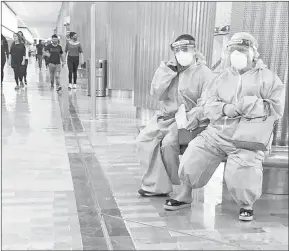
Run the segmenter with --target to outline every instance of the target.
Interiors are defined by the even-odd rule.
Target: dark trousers
[[[4,70],[3,72],[6,61],[6,58],[5,57],[1,59],[1,83],[3,82],[4,74]]]
[[[44,57],[46,68],[48,68],[49,63],[48,59],[50,59],[46,56],[44,56]]]
[[[69,83],[72,83],[72,74],[73,76],[74,84],[76,84],[77,78],[77,71],[79,63],[79,56],[68,56],[67,62],[68,66],[69,74]]]
[[[17,64],[13,66],[14,74],[15,81],[18,86],[19,83],[19,79],[21,83],[22,82],[25,70],[24,70],[25,68],[26,67],[20,64]]]
[[[23,76],[26,83],[27,72],[28,60],[28,59],[25,59],[25,65],[21,67],[23,67]]]
[[[42,68],[42,64],[43,56],[39,54],[37,54],[38,63],[40,70]]]

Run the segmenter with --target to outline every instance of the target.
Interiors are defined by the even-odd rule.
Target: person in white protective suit
[[[184,34],[177,38],[171,46],[171,48],[174,53],[175,58],[167,62],[161,62],[154,75],[151,85],[151,94],[160,101],[160,113],[152,118],[144,129],[140,133],[136,139],[139,152],[140,163],[145,173],[142,179],[141,188],[138,192],[142,196],[166,196],[173,191],[173,185],[179,185],[180,181],[178,176],[179,158],[178,129],[176,124],[175,115],[182,103],[187,113],[196,106],[198,100],[208,84],[213,79],[213,74],[210,69],[206,66],[203,55],[195,50],[195,39],[190,35]]]
[[[166,200],[165,209],[173,210],[179,206],[190,206],[192,199],[192,189],[200,188],[206,185],[223,159],[227,158],[224,177],[229,192],[240,207],[239,219],[246,221],[253,220],[253,203],[261,196],[262,190],[262,186],[263,172],[262,165],[265,155],[264,151],[256,151],[236,148],[230,138],[234,133],[238,124],[243,116],[247,118],[254,118],[270,116],[277,120],[283,116],[285,103],[285,87],[277,75],[268,69],[261,60],[257,51],[258,44],[255,38],[249,33],[241,32],[233,35],[228,44],[226,53],[230,66],[225,69],[213,80],[208,89],[208,98],[204,106],[204,116],[210,119],[209,126],[193,140],[189,144],[180,162],[179,173],[180,178],[184,183],[181,193],[174,199]]]

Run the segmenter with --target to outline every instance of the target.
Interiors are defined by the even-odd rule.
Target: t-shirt
[[[42,55],[43,54],[43,50],[44,46],[42,44],[38,44],[36,45],[37,53],[38,55]]]
[[[48,44],[46,48],[45,46],[45,51],[48,51],[50,53],[50,57],[48,58],[48,62],[54,64],[60,64],[60,55],[64,54],[63,53],[62,47],[59,45],[53,46],[55,45],[50,44],[49,45]]]
[[[67,42],[65,49],[65,52],[68,53],[68,56],[71,56],[75,57],[80,55],[79,54],[83,52],[82,49],[81,44],[78,42],[79,43]]]
[[[20,43],[12,43],[10,50],[11,58],[11,66],[14,67],[21,64],[23,61],[24,56],[25,58],[26,53],[24,44]]]

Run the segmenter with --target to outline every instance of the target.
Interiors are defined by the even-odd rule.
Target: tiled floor
[[[139,122],[136,118],[132,99],[97,98],[97,120],[91,120],[91,103],[86,94],[85,81],[81,80],[77,90],[68,92],[65,88],[60,95],[50,89],[46,72],[39,73],[33,62],[29,67],[29,84],[26,90],[15,91],[11,71],[6,69],[6,74],[2,96],[2,164],[3,190],[2,195],[3,215],[2,219],[3,229],[2,250],[9,250],[39,249],[44,250],[58,249],[69,250],[103,250],[107,249],[124,250],[247,250],[288,250],[288,196],[263,195],[256,205],[256,222],[244,223],[237,220],[237,207],[230,197],[222,182],[223,170],[221,165],[207,186],[194,192],[194,201],[191,208],[169,213],[163,210],[164,199],[156,198],[140,198],[137,193],[142,173],[139,165],[135,143]],[[67,82],[65,69],[61,81]]]
[[[23,90],[15,91],[11,69],[6,69],[6,76],[3,84],[2,99],[2,226],[2,249],[18,250],[31,249],[62,249],[66,250],[75,249],[82,249],[82,242],[69,161],[65,145],[65,140],[61,120],[61,115],[58,103],[58,95],[54,92],[48,91],[31,64],[28,75],[29,87]]]

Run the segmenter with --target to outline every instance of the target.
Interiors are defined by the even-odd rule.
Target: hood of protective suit
[[[241,116],[248,118],[254,118],[268,116],[274,116],[276,120],[281,118],[283,116],[285,100],[285,87],[277,75],[268,69],[260,58],[256,63],[255,67],[241,75],[231,67],[226,69],[217,76],[213,81],[209,91],[208,97],[209,97],[204,108],[204,115],[210,119],[210,124],[207,129],[215,132],[215,133],[226,138],[230,138],[233,134],[240,120]],[[223,108],[225,104],[234,104],[241,115],[231,119],[223,114]],[[270,115],[266,105],[264,103],[264,102],[269,104],[270,110]]]
[[[202,64],[206,65],[206,61],[204,55],[200,52],[197,51],[195,54],[196,59],[196,63],[199,65]]]
[[[197,100],[200,98],[202,93],[205,89],[207,85],[213,78],[213,74],[209,68],[205,64],[204,56],[200,53],[196,53],[196,63],[192,64],[185,70],[181,72],[177,73],[167,66],[165,62],[161,62],[160,66],[156,71],[152,81],[151,88],[151,95],[158,98],[160,102],[160,106],[161,114],[166,115],[173,115],[177,112],[180,105],[184,104],[187,112],[197,105]]]

